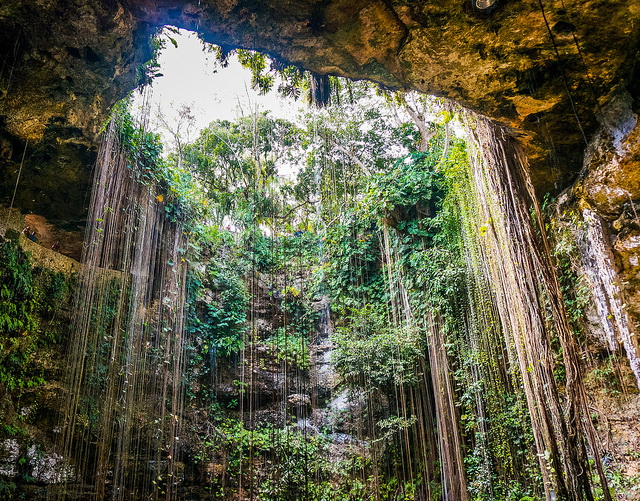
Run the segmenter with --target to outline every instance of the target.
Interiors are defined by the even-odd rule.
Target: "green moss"
[[[28,253],[24,252],[14,241],[2,240],[0,244],[0,384],[11,391],[42,385],[45,381],[45,371],[40,359],[41,352],[60,342],[67,328],[67,324],[58,313],[60,309],[69,304],[74,281],[63,274],[37,267],[32,267]]]

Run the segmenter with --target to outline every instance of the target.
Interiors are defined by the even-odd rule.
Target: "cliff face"
[[[131,14],[115,2],[72,1],[68,2],[30,1],[11,1],[0,4],[0,168],[0,194],[2,202],[9,203],[21,164],[22,168],[16,199],[17,205],[25,211],[42,214],[58,223],[73,223],[85,217],[89,174],[95,160],[97,135],[107,116],[110,106],[136,85],[136,68],[148,55],[148,44],[143,31]]]
[[[190,2],[135,0],[120,2],[113,0],[65,0],[39,1],[13,0],[0,7],[0,42],[2,61],[0,105],[1,155],[5,162],[20,157],[24,140],[73,143],[90,149],[109,106],[135,86],[137,65],[149,58],[147,36],[155,27],[170,24],[198,31],[210,42],[258,49],[316,72],[371,79],[392,88],[408,88],[447,97],[514,128],[514,133],[522,135],[534,170],[534,180],[540,192],[559,192],[574,179],[582,164],[583,151],[602,118],[602,108],[611,98],[612,90],[629,89],[634,100],[638,98],[637,69],[640,9],[636,2],[597,0],[530,2],[499,0],[496,9],[487,15],[473,10],[469,2],[437,0],[433,2],[365,0],[348,1],[203,0]]]

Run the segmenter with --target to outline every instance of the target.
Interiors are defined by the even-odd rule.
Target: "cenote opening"
[[[161,80],[173,78],[162,65],[162,52],[192,44],[194,35],[167,26],[154,35],[152,58],[138,67],[139,90],[115,105],[102,130],[87,197],[84,236],[16,205],[28,143],[11,184],[14,196],[2,212],[4,237],[0,245],[0,315],[2,363],[0,494],[4,499],[222,500],[610,500],[634,491],[603,443],[605,417],[589,395],[596,386],[610,396],[636,394],[640,373],[636,341],[608,281],[611,266],[603,226],[590,207],[567,210],[563,197],[535,193],[526,156],[509,128],[470,111],[450,100],[312,72],[259,52],[200,43],[216,78],[233,71],[233,91],[211,89],[211,102],[201,102],[202,86],[163,91]],[[589,335],[593,322],[606,326]]]

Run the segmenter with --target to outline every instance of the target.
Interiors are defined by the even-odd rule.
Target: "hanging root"
[[[586,395],[582,379],[577,348],[568,321],[536,197],[530,179],[525,157],[516,141],[503,130],[486,120],[474,118],[471,133],[476,152],[472,159],[472,175],[480,220],[492,221],[490,227],[484,234],[476,237],[487,264],[488,282],[494,287],[498,303],[498,311],[507,346],[512,346],[522,379],[541,467],[547,499],[559,498],[572,501],[593,500],[587,454],[587,449],[591,450],[605,500],[611,500],[599,453],[599,446],[588,412]],[[555,335],[559,339],[566,375],[564,406],[555,379],[551,340]]]
[[[331,94],[330,77],[327,75],[320,75],[315,73],[311,73],[310,103],[319,108],[326,107],[330,104],[331,98]]]

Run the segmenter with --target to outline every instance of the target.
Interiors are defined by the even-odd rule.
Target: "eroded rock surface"
[[[587,279],[591,305],[587,312],[588,332],[607,352],[624,354],[636,379],[636,386],[640,389],[640,350],[638,339],[640,328],[640,205],[640,125],[633,107],[633,98],[623,90],[599,110],[600,127],[586,151],[584,166],[577,182],[560,197],[558,219],[571,234],[569,239],[576,244],[579,251],[574,262],[575,272]]]
[[[146,33],[130,12],[117,2],[80,0],[60,1],[9,0],[0,3],[0,197],[2,202],[9,204],[19,174],[20,178],[16,194],[16,205],[26,212],[38,213],[60,224],[78,224],[86,214],[87,194],[91,169],[95,161],[97,136],[111,106],[136,85],[136,72],[139,64],[150,57]]]
[[[467,1],[297,0],[222,1],[132,0],[124,3],[112,0],[6,0],[0,8],[0,42],[2,61],[0,100],[0,155],[14,168],[24,150],[24,142],[73,145],[90,150],[109,107],[137,84],[139,65],[149,57],[148,35],[158,26],[169,24],[198,31],[209,41],[228,46],[261,49],[286,61],[320,73],[370,79],[392,88],[410,88],[450,98],[465,106],[507,124],[523,136],[534,171],[534,180],[540,192],[559,191],[574,179],[581,166],[584,147],[596,129],[598,113],[614,85],[625,87],[637,98],[636,62],[638,53],[640,6],[637,2],[594,0],[531,2],[503,0],[491,14],[476,13]],[[45,158],[38,166],[48,165]]]

